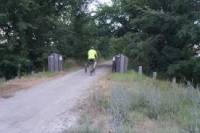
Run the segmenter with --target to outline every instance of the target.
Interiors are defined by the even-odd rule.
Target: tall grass
[[[130,132],[130,133],[134,131],[134,128],[136,121],[135,115],[139,119],[146,117],[159,123],[159,121],[164,122],[173,122],[176,126],[172,129],[169,124],[159,125],[161,127],[156,130],[159,133],[200,133],[200,92],[196,89],[191,86],[177,85],[173,85],[169,82],[163,81],[156,81],[150,78],[145,77],[133,72],[130,72],[124,75],[120,74],[114,74],[111,79],[112,79],[112,89],[109,100],[107,100],[106,109],[112,116],[113,127],[116,133]],[[136,115],[132,114],[138,114]]]

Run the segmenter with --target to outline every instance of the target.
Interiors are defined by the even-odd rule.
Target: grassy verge
[[[18,91],[30,88],[35,85],[39,84],[45,81],[50,80],[57,77],[61,76],[65,74],[64,72],[60,73],[44,72],[40,72],[38,73],[34,73],[36,74],[22,76],[20,79],[18,78],[11,80],[8,81],[2,80],[2,82],[0,82],[0,97],[7,98],[11,97]]]
[[[200,92],[191,86],[177,85],[164,81],[154,80],[150,78],[143,76],[139,75],[134,72],[130,72],[126,74],[114,74],[109,77],[107,81],[109,84],[106,89],[100,89],[101,93],[97,92],[99,96],[92,101],[95,102],[98,109],[105,110],[107,115],[111,116],[110,122],[111,126],[110,125],[111,130],[115,133],[155,133],[200,133]]]

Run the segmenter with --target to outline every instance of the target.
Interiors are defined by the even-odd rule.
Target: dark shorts
[[[95,59],[89,59],[88,62],[88,64],[93,64],[95,61]]]

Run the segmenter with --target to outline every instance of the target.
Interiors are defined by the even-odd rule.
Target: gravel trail
[[[107,74],[111,70],[108,64],[102,65],[97,68],[96,74],[93,76],[86,75],[83,70],[76,71],[54,80],[48,81],[33,87],[30,89],[21,91],[15,94],[15,96],[8,99],[0,99],[0,133],[59,133],[68,127],[72,126],[76,123],[77,117],[72,110],[77,104],[79,99],[83,96],[87,95],[89,89],[98,79]]]

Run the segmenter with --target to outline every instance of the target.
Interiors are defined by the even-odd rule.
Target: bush
[[[194,83],[195,84],[199,84],[200,82],[200,59],[198,58],[193,59],[188,61],[182,61],[176,64],[172,65],[168,68],[168,75],[172,77],[172,76],[176,77],[180,80],[185,81],[190,81]]]
[[[1,77],[5,77],[6,79],[10,79],[16,76],[17,76],[17,72],[18,68],[17,65],[12,62],[5,60],[1,62],[0,63],[0,70],[1,76],[0,74]]]

